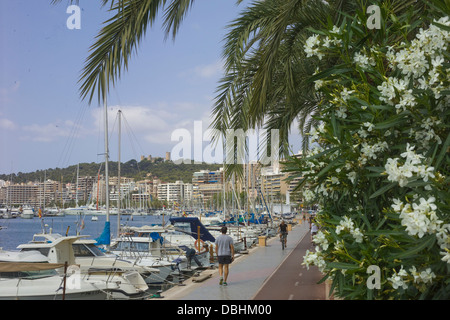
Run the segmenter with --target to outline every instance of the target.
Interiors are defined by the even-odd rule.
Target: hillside
[[[202,170],[217,170],[222,166],[218,164],[175,164],[171,161],[165,162],[160,157],[154,162],[143,160],[138,162],[134,159],[121,164],[121,177],[135,178],[137,180],[154,177],[159,179],[163,182],[173,182],[181,180],[187,183],[192,181],[192,176],[194,172]],[[59,168],[43,170],[27,173],[20,172],[16,174],[0,174],[0,180],[10,180],[11,177],[14,183],[20,183],[32,181],[44,181],[44,173],[47,179],[58,181],[62,181],[65,183],[74,182],[76,178],[77,165],[73,165],[66,168]],[[79,163],[79,176],[96,176],[101,169],[100,173],[104,174],[104,163]],[[117,176],[118,167],[118,163],[111,161],[109,167],[110,176]]]

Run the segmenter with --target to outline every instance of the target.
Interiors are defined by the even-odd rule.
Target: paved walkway
[[[230,266],[230,273],[228,279],[228,286],[220,286],[218,269],[202,271],[201,276],[209,276],[209,278],[201,282],[193,282],[195,276],[185,282],[185,286],[176,286],[162,293],[165,300],[261,300],[326,300],[325,284],[318,285],[317,281],[321,280],[321,275],[316,268],[312,267],[308,270],[301,265],[306,249],[311,248],[309,226],[305,223],[294,226],[293,230],[289,232],[287,247],[285,251],[281,249],[281,244],[278,237],[270,238],[265,247],[256,247],[249,250],[249,254],[244,254],[237,258]]]

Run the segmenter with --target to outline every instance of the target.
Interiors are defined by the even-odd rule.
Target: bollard
[[[259,246],[266,246],[266,238],[268,237],[264,236],[259,236],[258,238],[258,242]]]
[[[210,264],[214,264],[214,251],[212,243],[209,247],[210,260]]]

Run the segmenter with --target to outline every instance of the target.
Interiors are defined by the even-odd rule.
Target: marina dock
[[[230,266],[230,272],[227,286],[219,286],[219,275],[218,268],[203,270],[198,277],[193,276],[187,280],[180,286],[175,286],[162,293],[162,300],[326,300],[328,295],[326,285],[316,283],[323,277],[316,267],[307,268],[301,265],[306,249],[313,250],[310,238],[309,223],[302,223],[293,226],[288,236],[287,248],[282,250],[278,235],[267,240],[265,244],[256,246],[248,250],[248,254],[240,254]]]

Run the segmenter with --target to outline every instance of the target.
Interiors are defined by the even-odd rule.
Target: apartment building
[[[194,201],[206,203],[211,200],[214,195],[223,191],[224,172],[222,167],[220,170],[215,171],[203,170],[193,173],[192,183],[193,187],[193,197]]]
[[[193,185],[189,183],[185,183],[182,181],[177,181],[174,183],[162,183],[157,186],[158,192],[158,199],[164,201],[171,203],[184,203],[192,201]]]
[[[31,183],[33,182],[26,183],[6,185],[0,188],[0,203],[4,205],[15,206],[29,205],[33,207],[43,206],[43,205],[57,202],[62,200],[63,194],[63,185],[59,182],[49,180],[39,183]]]
[[[288,174],[281,172],[280,165],[275,163],[274,165],[266,167],[261,168],[260,183],[261,191],[265,198],[270,201],[271,199],[278,198],[282,195],[285,195],[288,189],[288,185],[285,180],[288,176]]]
[[[19,206],[27,204],[33,206],[39,205],[38,196],[37,198],[38,190],[38,186],[33,183],[28,183],[26,184],[15,184],[7,186],[2,188],[1,197],[0,201],[5,205],[12,206]]]

